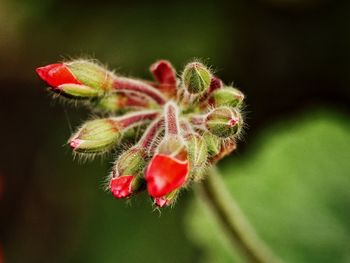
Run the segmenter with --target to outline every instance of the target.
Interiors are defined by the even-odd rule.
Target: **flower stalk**
[[[199,183],[197,189],[198,197],[213,214],[233,246],[238,249],[241,255],[246,258],[248,262],[255,263],[282,263],[282,260],[277,257],[263,240],[259,238],[257,234],[248,221],[241,210],[233,196],[229,192],[217,170],[214,167],[208,170],[206,179],[200,184]]]

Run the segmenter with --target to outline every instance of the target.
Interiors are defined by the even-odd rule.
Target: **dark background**
[[[68,58],[88,57],[97,59],[119,72],[149,79],[148,66],[159,58],[169,59],[179,71],[191,59],[200,58],[213,68],[226,83],[232,82],[247,95],[247,129],[244,142],[239,144],[240,154],[243,158],[254,140],[264,128],[277,121],[282,122],[290,117],[318,108],[331,109],[348,116],[350,96],[350,2],[325,0],[236,0],[229,3],[218,1],[149,1],[145,3],[133,1],[109,1],[27,0],[0,0],[0,128],[1,147],[0,156],[0,263],[2,250],[7,262],[166,262],[196,262],[202,260],[203,248],[191,241],[184,228],[184,214],[189,201],[194,196],[191,191],[184,195],[175,208],[166,210],[161,214],[154,212],[146,196],[141,196],[128,205],[121,201],[117,202],[102,190],[103,177],[108,173],[111,159],[98,160],[80,165],[64,145],[74,127],[89,116],[87,111],[52,100],[44,85],[35,74],[34,68]]]

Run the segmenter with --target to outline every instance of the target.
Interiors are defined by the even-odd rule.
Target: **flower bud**
[[[69,141],[70,146],[74,151],[84,153],[89,153],[102,152],[108,150],[118,142],[121,136],[121,128],[117,121],[109,119],[97,119],[95,120],[89,121],[84,124]]]
[[[145,159],[147,155],[146,151],[144,149],[136,147],[133,147],[128,150],[122,153],[116,161],[112,171],[113,177],[116,177],[128,175],[133,175],[135,176],[139,174],[144,168],[146,163]]]
[[[101,96],[103,95],[105,91],[111,89],[112,87],[114,77],[112,73],[98,65],[84,60],[71,61],[73,62],[51,64],[46,66],[37,68],[36,71],[39,76],[52,87],[52,90],[62,95],[70,98],[85,99]]]
[[[208,68],[201,63],[197,62],[193,62],[186,65],[186,66],[183,73],[182,78],[184,85],[187,91],[192,94],[200,94],[206,91],[209,87],[211,82],[211,78],[212,76]]]
[[[223,106],[218,108],[213,109],[206,117],[205,124],[209,132],[219,137],[223,138],[227,138],[236,134],[239,132],[242,125],[241,117],[238,111],[234,108],[233,108]]]
[[[206,142],[203,137],[197,134],[189,134],[186,138],[188,152],[191,171],[194,171],[200,169],[204,167],[206,163],[208,155],[208,150]]]
[[[130,196],[138,191],[142,188],[143,183],[143,179],[139,177],[131,175],[125,175],[127,176],[123,176],[115,177],[111,179],[109,187],[112,194],[115,198],[125,198]]]
[[[216,106],[214,107],[222,106],[226,106],[235,107],[241,105],[242,101],[243,101],[244,97],[243,93],[237,89],[232,87],[223,87],[225,88],[218,89],[214,91],[211,95],[209,99],[209,104]]]
[[[207,146],[208,154],[210,157],[216,155],[220,152],[221,144],[220,139],[216,136],[212,134],[209,132],[205,132],[203,135],[203,137],[205,141]]]

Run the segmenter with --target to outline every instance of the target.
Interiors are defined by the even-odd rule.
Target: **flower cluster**
[[[70,100],[81,101],[102,112],[103,117],[85,122],[67,142],[74,152],[84,155],[90,155],[115,150],[122,142],[131,138],[137,143],[127,149],[119,150],[108,180],[108,189],[115,198],[128,198],[146,189],[156,205],[161,207],[173,204],[180,191],[192,182],[201,179],[205,169],[235,149],[236,145],[235,141],[243,126],[243,120],[240,112],[244,96],[239,90],[231,86],[227,86],[204,65],[196,61],[186,65],[180,77],[177,76],[173,67],[168,61],[162,60],[151,65],[150,69],[155,81],[147,81],[120,76],[93,62],[84,60],[73,61],[47,65],[36,69],[37,74],[50,86],[51,91]]]

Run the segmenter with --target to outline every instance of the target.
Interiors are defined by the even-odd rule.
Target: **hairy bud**
[[[107,70],[96,64],[85,60],[71,61],[73,62],[51,64],[46,66],[37,68],[36,71],[39,76],[52,87],[52,90],[62,95],[70,98],[87,99],[102,96],[106,90],[110,90],[112,88],[113,80],[113,74]]]
[[[208,150],[206,142],[203,137],[197,134],[189,134],[186,138],[188,152],[191,170],[193,171],[195,170],[202,169],[205,165],[207,160],[208,154]]]
[[[182,77],[184,86],[187,91],[192,94],[200,94],[204,92],[209,88],[211,81],[212,76],[208,68],[201,63],[197,62],[193,62],[186,65]]]
[[[223,138],[227,138],[236,134],[239,132],[242,125],[242,120],[240,115],[237,109],[223,106],[218,108],[213,109],[206,117],[205,124],[208,130],[213,134],[219,137]]]
[[[116,161],[112,171],[113,177],[115,177],[127,175],[132,175],[136,176],[137,175],[144,169],[146,162],[146,158],[147,154],[145,150],[141,148],[135,147],[133,147],[128,150],[122,153]]]
[[[144,182],[142,178],[135,176],[129,175],[125,175],[127,176],[122,176],[116,177],[111,179],[110,183],[109,188],[112,194],[115,198],[125,198],[130,196],[138,191],[142,188]]]
[[[221,145],[220,139],[216,136],[212,134],[209,132],[205,132],[203,135],[203,139],[205,140],[207,147],[208,152],[208,156],[213,156],[217,155],[220,151]]]
[[[90,153],[101,152],[105,151],[109,149],[118,142],[121,136],[121,128],[117,122],[111,119],[98,119],[86,122],[73,136],[69,141],[69,144],[74,151],[84,153]]]
[[[240,106],[244,99],[244,96],[242,92],[235,88],[231,87],[223,87],[225,88],[218,89],[214,91],[211,95],[209,99],[209,104],[213,105],[216,107],[222,106],[226,106],[235,107]]]

